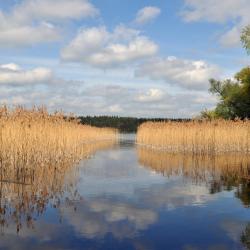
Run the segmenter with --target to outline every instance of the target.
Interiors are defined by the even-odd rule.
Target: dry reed
[[[56,208],[60,203],[60,199],[66,191],[74,198],[77,193],[73,190],[75,179],[73,168],[82,158],[87,157],[94,153],[97,149],[109,147],[115,143],[117,138],[117,134],[116,130],[107,128],[98,128],[80,124],[73,116],[67,118],[61,113],[49,114],[45,108],[34,108],[30,110],[19,107],[11,110],[4,106],[0,108],[0,224],[3,228],[11,222],[15,223],[18,232],[25,223],[29,227],[33,227],[33,217],[43,213],[48,204],[53,204]]]
[[[213,121],[201,121],[179,122],[147,122],[142,124],[139,128],[137,134],[137,144],[146,145],[158,149],[162,149],[171,152],[191,152],[197,154],[213,154],[231,152],[250,153],[250,121],[234,121],[217,120]]]
[[[40,167],[47,164],[60,166],[60,163],[67,161],[73,162],[78,160],[87,155],[86,148],[82,146],[87,143],[91,143],[102,140],[115,140],[116,136],[116,130],[105,128],[97,128],[80,124],[72,117],[67,119],[60,113],[56,113],[51,115],[43,108],[36,108],[29,110],[19,107],[13,110],[9,110],[5,107],[0,108],[0,166],[3,167],[9,166],[15,169],[26,168],[26,167],[30,168],[31,166]]]
[[[0,223],[1,233],[4,234],[5,228],[14,224],[18,233],[23,227],[34,228],[34,223],[38,216],[44,213],[49,205],[54,208],[58,208],[62,202],[70,202],[81,198],[75,187],[79,177],[78,173],[77,162],[84,157],[88,157],[100,149],[104,149],[112,147],[116,141],[116,131],[109,129],[100,129],[88,126],[84,126],[77,123],[77,121],[71,118],[67,120],[61,114],[50,115],[44,110],[35,110],[29,111],[18,108],[13,111],[1,110],[0,125],[0,154],[1,158],[0,165]]]

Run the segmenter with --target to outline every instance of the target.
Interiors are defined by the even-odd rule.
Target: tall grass
[[[10,167],[17,169],[37,167],[37,168],[48,165],[60,167],[61,163],[68,162],[74,162],[79,160],[83,157],[89,154],[83,144],[87,144],[102,140],[115,140],[116,136],[116,130],[105,128],[97,128],[79,124],[77,120],[73,117],[66,119],[62,113],[49,114],[44,108],[33,108],[31,111],[20,107],[10,110],[3,106],[0,110],[0,167]]]
[[[233,121],[218,120],[214,121],[201,121],[179,122],[146,122],[139,127],[137,135],[137,143],[140,144],[149,146],[153,148],[162,149],[171,152],[191,152],[197,154],[214,154],[228,152],[233,152],[250,153],[250,121]]]
[[[73,117],[65,118],[64,114],[58,113],[50,114],[43,108],[36,108],[29,110],[19,107],[11,110],[5,107],[0,107],[0,226],[2,229],[9,224],[15,222],[17,233],[23,226],[33,227],[34,218],[44,212],[50,203],[55,207],[59,206],[63,197],[69,201],[76,198],[77,192],[74,188],[77,180],[76,171],[77,164],[81,159],[92,155],[96,150],[112,146],[116,142],[117,134],[115,129],[99,128],[79,124],[77,120]]]

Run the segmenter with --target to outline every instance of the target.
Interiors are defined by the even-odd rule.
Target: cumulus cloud
[[[159,47],[152,41],[148,38],[140,34],[139,30],[130,29],[124,26],[118,26],[112,33],[108,32],[105,27],[98,27],[88,28],[80,30],[76,37],[71,41],[69,45],[64,48],[61,53],[62,59],[66,61],[76,62],[80,62],[88,64],[96,67],[105,68],[116,66],[130,62],[133,62],[145,58],[150,57],[156,53]]]
[[[123,91],[114,93],[111,86],[107,85],[105,86],[100,84],[92,86],[82,82],[68,81],[61,79],[57,79],[54,85],[54,78],[51,83],[42,88],[37,84],[21,84],[13,86],[9,84],[5,85],[0,84],[0,96],[1,104],[19,104],[31,107],[34,105],[46,105],[50,111],[63,110],[68,113],[72,112],[78,115],[113,115],[141,117],[166,117],[170,118],[191,117],[197,115],[203,109],[207,108],[209,109],[214,107],[216,103],[216,99],[210,97],[209,93],[197,91],[190,93],[182,93],[168,94],[167,90],[161,89],[163,95],[161,99],[149,97],[150,89],[145,88],[144,90],[137,88],[119,87]],[[146,96],[143,98],[137,99],[141,96]]]
[[[5,85],[18,85],[37,84],[46,83],[46,84],[52,81],[53,77],[52,71],[50,69],[41,67],[35,68],[30,70],[26,70],[22,69],[19,65],[12,63],[8,64],[6,64],[0,65],[0,84]]]
[[[97,10],[88,0],[74,0],[70,1],[64,0],[25,0],[16,5],[8,12],[4,12],[0,10],[0,46],[5,47],[11,47],[28,46],[43,42],[49,42],[58,40],[60,38],[61,28],[59,24],[58,26],[59,21],[78,19],[95,16],[98,12]]]
[[[227,46],[237,46],[240,42],[240,33],[243,27],[250,23],[250,2],[247,0],[226,0],[222,1],[212,0],[185,0],[185,5],[183,10],[181,14],[185,21],[189,22],[200,21],[204,21],[220,23],[225,23],[229,21],[233,23],[230,29],[229,29],[220,37],[220,41],[222,45]]]
[[[140,79],[134,79],[134,84],[127,85],[127,82],[131,80],[132,75],[125,79],[123,73],[117,70],[115,76],[112,71],[106,73],[105,78],[111,79],[112,84],[101,82],[92,83],[87,80],[93,77],[97,79],[102,79],[103,75],[102,71],[96,70],[90,71],[88,78],[80,80],[71,80],[62,78],[50,68],[44,67],[25,68],[15,63],[9,63],[7,64],[0,64],[0,103],[9,105],[16,104],[24,105],[28,107],[35,105],[46,105],[50,111],[62,110],[75,113],[79,115],[121,115],[143,117],[191,117],[197,114],[203,109],[208,108],[212,108],[216,102],[216,98],[212,98],[206,91],[197,91],[191,92],[181,89],[180,92],[173,93],[169,92],[168,85],[154,86],[140,85]]]
[[[26,25],[22,26],[15,26],[8,28],[0,29],[0,46],[5,47],[28,46],[33,45],[39,43],[48,42],[52,42],[58,40],[60,36],[59,31],[53,27],[48,27],[47,25],[41,24],[39,25],[34,27]]]
[[[165,58],[157,58],[151,61],[145,63],[140,66],[137,70],[135,74],[136,76],[141,77],[147,76],[153,80],[162,80],[170,84],[177,85],[180,87],[190,89],[207,89],[208,83],[209,78],[214,77],[218,77],[220,71],[218,67],[214,65],[209,64],[204,61],[197,61],[191,60],[181,59],[174,57],[169,57]]]
[[[154,88],[150,88],[146,93],[142,93],[137,96],[136,100],[138,100],[140,102],[151,102],[158,101],[162,100],[162,99],[164,96],[164,92],[162,90]]]
[[[135,23],[139,24],[140,25],[147,23],[158,17],[160,15],[161,11],[158,7],[150,6],[146,6],[138,11],[136,16]]]
[[[72,1],[64,0],[25,0],[20,4],[13,9],[12,16],[15,21],[23,23],[28,22],[31,20],[59,21],[65,19],[79,19],[88,17],[92,17],[98,14],[98,10],[87,0],[70,0]]]
[[[122,109],[119,104],[114,104],[116,105],[112,105],[108,107],[108,110],[112,113],[118,113],[122,111]]]

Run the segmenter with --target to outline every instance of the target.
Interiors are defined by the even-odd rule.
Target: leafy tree
[[[241,36],[241,40],[244,48],[247,50],[248,54],[250,54],[250,25],[249,25],[245,27],[242,32]]]
[[[210,87],[209,91],[213,94],[216,94],[220,98],[220,102],[217,105],[212,116],[217,117],[221,117],[227,119],[233,119],[237,117],[242,118],[250,118],[250,67],[246,67],[239,72],[235,75],[234,79],[228,79],[223,81],[219,81],[214,79],[210,79]]]
[[[218,116],[214,110],[203,110],[205,111],[201,111],[200,116],[197,117],[198,119],[203,118],[201,119],[212,120],[218,118]]]

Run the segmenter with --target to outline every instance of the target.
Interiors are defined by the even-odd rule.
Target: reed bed
[[[197,184],[204,184],[202,183],[217,185],[217,187],[233,185],[234,186],[238,186],[243,180],[248,181],[250,177],[250,155],[246,154],[239,154],[199,155],[191,154],[171,153],[153,150],[146,147],[142,147],[138,146],[137,149],[138,160],[142,165],[167,177],[174,176],[182,176],[187,179],[188,179]]]
[[[250,121],[235,121],[215,120],[213,121],[200,121],[178,122],[148,122],[144,123],[138,128],[137,137],[137,144],[144,145],[157,149],[161,149],[170,152],[177,152],[201,154],[217,154],[231,152],[250,153]]]
[[[15,169],[37,167],[41,167],[48,164],[60,166],[61,163],[67,161],[74,162],[79,160],[83,157],[87,156],[88,153],[84,144],[93,143],[97,141],[108,140],[116,140],[116,131],[108,128],[98,128],[79,124],[77,120],[73,117],[67,118],[61,113],[50,114],[43,108],[35,108],[31,110],[27,110],[21,107],[10,110],[3,106],[0,110],[0,167],[11,167]]]
[[[34,108],[29,110],[21,107],[10,109],[4,106],[0,108],[0,225],[2,229],[10,223],[16,223],[17,233],[25,224],[29,227],[33,227],[33,218],[44,212],[49,204],[57,207],[67,191],[67,200],[74,199],[77,194],[76,190],[74,191],[76,177],[74,170],[81,159],[91,156],[96,150],[104,148],[111,147],[117,141],[117,130],[106,128],[98,128],[80,124],[72,115],[67,117],[60,113],[49,114],[45,108]]]

